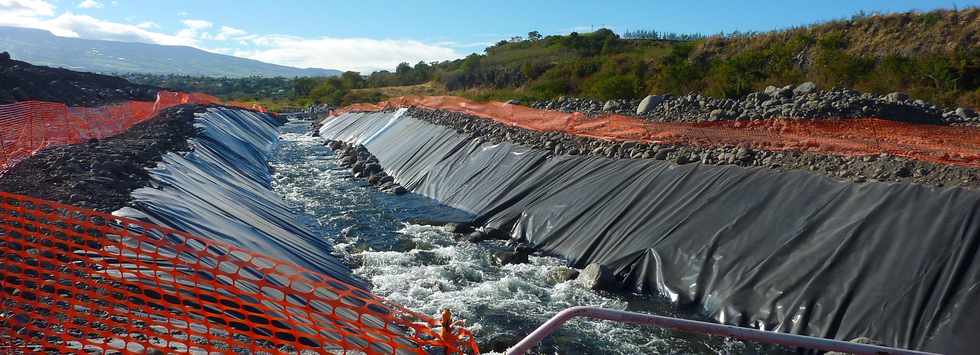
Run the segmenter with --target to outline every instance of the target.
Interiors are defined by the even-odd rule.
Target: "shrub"
[[[640,92],[640,82],[637,77],[630,75],[615,75],[611,76],[604,76],[594,80],[590,86],[589,96],[600,100],[604,100],[628,98],[634,98],[638,96]]]

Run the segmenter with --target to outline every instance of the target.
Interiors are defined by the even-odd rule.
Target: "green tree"
[[[350,89],[355,89],[364,87],[365,80],[360,73],[352,71],[346,71],[341,76],[341,80],[344,87]]]

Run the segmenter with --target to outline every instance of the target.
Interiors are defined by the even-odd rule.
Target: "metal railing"
[[[558,313],[518,343],[507,350],[506,355],[520,355],[525,353],[548,336],[559,329],[566,322],[577,317],[582,317],[626,323],[657,326],[684,332],[733,337],[745,340],[790,347],[826,351],[833,351],[851,354],[887,355],[937,355],[937,354],[836,340],[769,331],[660,316],[592,307],[572,307]]]

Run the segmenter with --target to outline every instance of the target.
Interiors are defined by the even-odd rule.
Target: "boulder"
[[[461,234],[465,233],[469,233],[475,230],[472,225],[468,223],[458,223],[452,222],[446,224],[447,228],[453,233]]]
[[[893,103],[897,103],[902,102],[908,100],[908,95],[904,93],[898,92],[893,92],[888,94],[884,96],[885,101]]]
[[[789,98],[793,96],[793,86],[791,85],[787,85],[787,86],[780,88],[776,89],[773,94],[772,96],[776,97]]]
[[[804,82],[796,87],[793,91],[794,95],[802,95],[810,93],[816,90],[816,86],[815,83],[811,82]]]
[[[494,260],[498,265],[517,264],[525,264],[529,262],[529,249],[525,248],[518,248],[514,250],[502,251],[494,253]]]
[[[771,86],[767,86],[763,92],[765,94],[769,96],[774,96],[778,90],[778,88],[774,86],[770,85]]]
[[[352,173],[357,174],[363,172],[366,164],[362,161],[357,161],[352,168]]]
[[[956,109],[954,113],[955,115],[965,119],[965,118],[969,118],[976,117],[977,113],[970,109],[961,107]]]
[[[719,109],[714,109],[716,110],[712,110],[709,114],[709,120],[712,121],[717,121],[725,118],[725,113],[723,110]]]
[[[3,52],[1,53],[0,54],[0,62],[4,62],[12,60],[11,59],[11,57],[9,53],[7,52]]]
[[[614,283],[612,272],[604,265],[596,263],[592,263],[580,272],[576,279],[579,284],[586,288],[594,290],[603,290],[611,288]]]
[[[562,266],[552,269],[548,271],[548,279],[553,282],[557,284],[576,279],[579,275],[579,271],[572,268]]]
[[[466,240],[472,243],[479,243],[491,239],[485,232],[477,230],[472,232],[467,235]]]
[[[363,170],[364,173],[369,175],[381,172],[382,168],[379,164],[375,163],[369,163],[364,165]]]
[[[610,101],[606,101],[602,109],[604,111],[612,111],[616,110],[620,107],[619,103],[613,100],[608,100]]]
[[[398,195],[402,195],[407,193],[408,192],[407,189],[402,186],[398,185],[392,191],[393,194]]]
[[[509,239],[509,234],[495,228],[490,227],[486,227],[481,230],[474,231],[467,236],[467,240],[474,243],[477,243],[488,240],[505,240]]]
[[[665,101],[666,97],[659,95],[649,95],[641,101],[637,108],[636,113],[638,115],[642,115],[647,113],[651,111],[664,101]]]

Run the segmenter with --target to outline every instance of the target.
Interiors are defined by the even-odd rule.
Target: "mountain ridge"
[[[0,26],[0,51],[8,51],[13,58],[39,65],[57,67],[79,71],[119,74],[135,73],[158,74],[173,74],[216,77],[326,77],[339,75],[341,71],[329,69],[311,68],[297,68],[267,63],[255,60],[214,53],[187,46],[170,46],[144,43],[59,37],[45,30]]]

